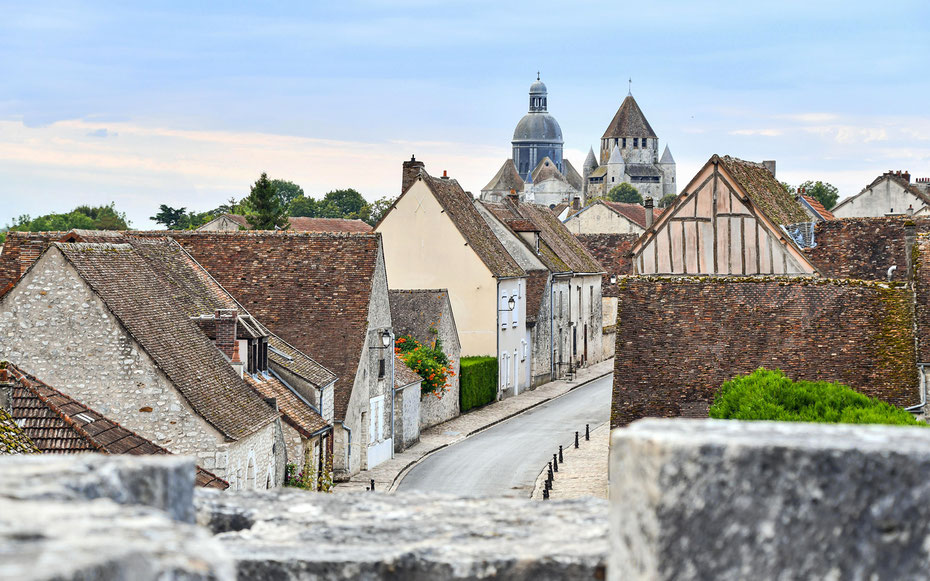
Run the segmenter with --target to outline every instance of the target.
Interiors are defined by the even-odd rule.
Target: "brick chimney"
[[[515,206],[519,206],[519,196],[513,188],[511,188],[509,194],[507,194],[507,199]]]
[[[423,162],[415,160],[415,156],[412,155],[410,160],[403,162],[402,183],[401,193],[405,192],[416,179],[421,169],[425,170],[425,165]]]
[[[776,160],[765,160],[761,163],[769,170],[773,177],[776,175]]]
[[[651,228],[653,224],[654,220],[654,203],[652,197],[647,197],[644,199],[645,217],[645,224],[647,230]]]
[[[215,324],[215,343],[217,348],[221,351],[232,361],[238,355],[238,346],[236,338],[237,332],[237,323],[238,313],[236,309],[217,309],[214,316]]]
[[[572,209],[575,210],[579,210],[580,208],[581,202],[581,198],[577,196],[573,198],[572,203]]]

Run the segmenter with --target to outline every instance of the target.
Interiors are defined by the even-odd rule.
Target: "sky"
[[[20,216],[69,211],[77,205],[115,203],[136,228],[151,228],[160,203],[202,212],[245,194],[261,172],[299,184],[314,198],[334,189],[353,187],[370,200],[399,195],[402,162],[414,153],[434,176],[446,172],[476,194],[509,156],[513,128],[527,110],[527,91],[538,70],[549,91],[549,110],[562,126],[566,157],[580,168],[589,147],[595,146],[630,88],[660,140],[660,149],[668,144],[677,162],[678,182],[685,185],[713,154],[777,161],[777,178],[795,185],[810,178],[837,185],[842,198],[856,193],[886,170],[909,170],[913,177],[930,177],[930,4],[926,0],[875,2],[817,0],[758,2],[566,2],[379,0],[332,2],[0,2],[0,227]]]

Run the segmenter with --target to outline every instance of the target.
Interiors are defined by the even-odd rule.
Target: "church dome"
[[[532,83],[529,91],[531,95],[536,94],[540,94],[544,95],[547,94],[547,87],[538,77],[537,80]]]
[[[513,134],[513,142],[544,142],[561,143],[563,142],[561,129],[556,119],[547,113],[541,112],[527,113],[518,123]]]

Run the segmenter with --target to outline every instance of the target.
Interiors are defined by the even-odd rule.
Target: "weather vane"
[[[631,76],[628,80],[629,86],[628,91],[628,95],[632,96],[631,95],[631,87],[632,81]]]

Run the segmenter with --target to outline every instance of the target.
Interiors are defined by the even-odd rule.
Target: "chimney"
[[[519,196],[514,189],[511,188],[509,194],[507,195],[507,199],[515,206],[519,206]]]
[[[579,210],[580,208],[580,201],[581,201],[580,197],[577,196],[573,198],[572,203],[572,209],[575,210]]]
[[[906,170],[902,172],[902,176],[901,177],[908,183],[910,183],[910,179],[911,177],[908,171]]]
[[[12,413],[12,401],[13,379],[8,368],[7,369],[8,362],[4,361],[0,363],[0,410],[3,410],[10,414]]]
[[[214,316],[215,326],[215,346],[222,352],[232,361],[237,356],[238,348],[236,337],[238,313],[236,309],[217,309]]]
[[[912,216],[914,213],[913,205],[909,205],[909,206],[906,213],[907,213],[908,216]]]
[[[405,192],[416,179],[421,170],[425,170],[425,165],[423,162],[415,160],[415,156],[412,155],[410,160],[403,162],[402,183],[402,188],[401,193]]]
[[[652,197],[647,197],[644,199],[645,217],[645,222],[647,230],[651,228],[653,224],[654,220],[654,203]]]
[[[447,174],[447,170],[443,170],[442,180],[443,179],[448,180],[449,178]]]
[[[776,175],[776,160],[765,160],[761,163],[769,170],[773,177]]]

